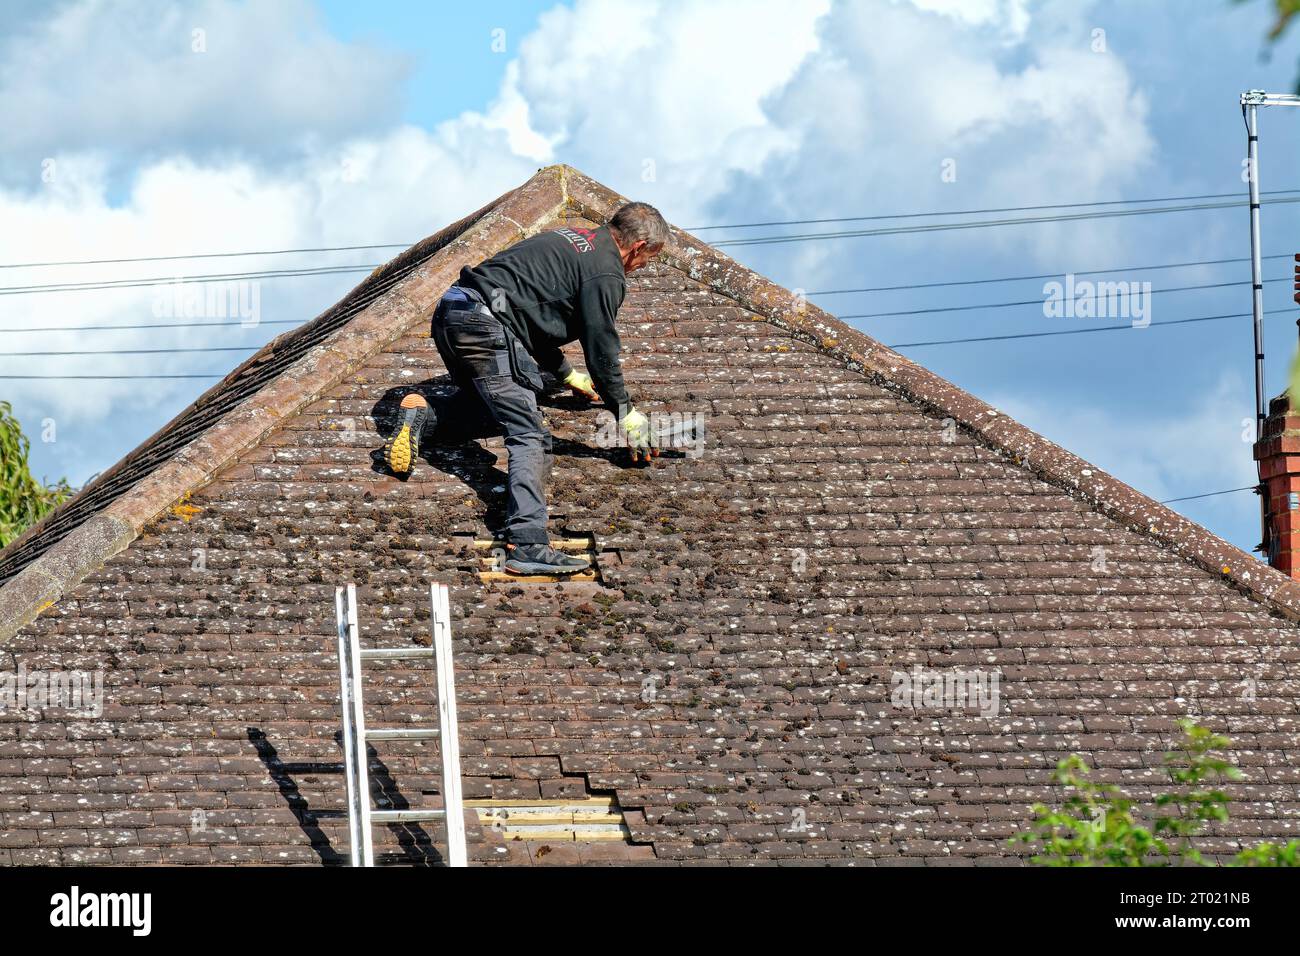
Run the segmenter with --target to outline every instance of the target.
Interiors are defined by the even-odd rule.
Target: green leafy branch
[[[1177,751],[1165,754],[1165,765],[1175,789],[1156,798],[1157,814],[1151,827],[1144,826],[1135,815],[1132,801],[1121,796],[1117,787],[1092,781],[1088,766],[1080,755],[1072,754],[1059,763],[1051,779],[1069,791],[1059,810],[1040,803],[1033,804],[1034,820],[1029,829],[1013,837],[1010,843],[1036,845],[1039,849],[1031,861],[1046,866],[1105,866],[1128,867],[1163,866],[1174,864],[1209,865],[1191,843],[1207,824],[1227,822],[1229,797],[1218,785],[1241,778],[1241,772],[1219,753],[1229,745],[1229,740],[1189,720],[1180,720],[1182,735]],[[1300,840],[1285,844],[1263,843],[1237,854],[1234,866],[1300,866]]]
[[[0,400],[0,547],[5,546],[52,509],[72,495],[74,490],[64,478],[53,485],[47,487],[32,477],[28,461],[30,442],[23,433],[9,403]]]

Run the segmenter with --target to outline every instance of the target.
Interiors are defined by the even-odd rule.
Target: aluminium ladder
[[[431,585],[431,647],[367,648],[360,647],[355,585],[336,588],[336,602],[343,738],[347,792],[350,860],[352,866],[374,867],[372,825],[445,820],[449,866],[464,868],[467,864],[450,624],[448,586],[435,583]],[[425,739],[440,738],[444,809],[371,809],[367,745],[368,741]],[[435,728],[366,728],[363,710],[362,662],[366,660],[427,659],[434,661],[437,684],[439,725]]]

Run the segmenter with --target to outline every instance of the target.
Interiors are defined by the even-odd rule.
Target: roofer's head
[[[607,223],[620,251],[626,273],[631,273],[644,266],[660,252],[670,237],[669,226],[657,209],[647,203],[631,202],[619,208]]]

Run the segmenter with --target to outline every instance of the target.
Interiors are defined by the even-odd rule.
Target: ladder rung
[[[435,738],[439,736],[439,727],[422,727],[420,728],[366,728],[365,733],[365,740],[414,740]]]
[[[361,649],[360,654],[362,660],[381,659],[399,659],[433,658],[435,650],[431,647],[408,647],[404,648],[377,648]]]
[[[399,810],[372,810],[370,814],[372,824],[403,823],[442,820],[445,816],[445,811],[441,809],[401,809]]]

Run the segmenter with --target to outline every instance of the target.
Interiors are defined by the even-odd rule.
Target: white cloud
[[[1063,194],[1081,199],[1119,198],[1150,166],[1156,146],[1147,126],[1147,105],[1119,55],[1092,53],[1081,13],[1067,23],[1022,21],[1026,7],[1008,4],[1001,20],[973,15],[994,6],[943,5],[964,15],[940,16],[908,3],[838,5],[818,26],[823,47],[767,105],[773,123],[802,142],[798,154],[778,164],[788,211],[805,217],[832,216],[860,210],[880,213],[1015,206],[1058,201]],[[938,261],[960,249],[995,250],[1053,266],[1122,254],[1133,241],[1123,228],[1099,220],[1086,229],[995,229],[890,240],[895,248],[913,248]],[[819,255],[803,258],[818,274],[804,277],[809,287],[821,284],[829,273],[855,269],[868,243],[815,244]],[[986,29],[989,25],[1015,27],[1021,38],[1008,50],[1006,31]],[[941,175],[950,160],[957,178],[949,183]]]
[[[451,151],[425,131],[404,126],[381,138],[346,143],[271,173],[244,162],[205,166],[180,156],[141,168],[126,201],[110,206],[105,166],[96,160],[61,159],[58,178],[49,192],[34,197],[0,192],[0,262],[13,262],[327,246],[374,242],[412,242],[459,218],[532,173],[534,165],[511,156],[499,134],[482,133],[474,149]],[[34,449],[37,471],[81,481],[111,464],[216,380],[0,380],[0,397],[11,401],[35,441],[41,421],[52,419],[57,424],[57,442]],[[174,292],[166,287],[0,297],[0,328],[141,325],[170,321],[155,314],[156,303]],[[292,326],[268,325],[248,330],[238,326],[3,334],[4,352],[257,346]],[[51,269],[7,269],[2,276],[4,285],[175,276],[318,264],[383,262],[398,249],[303,256],[213,259]],[[0,374],[125,375],[228,371],[252,353],[246,351],[185,354],[0,357]],[[303,321],[316,315],[364,277],[365,271],[340,276],[254,280],[261,321]],[[192,321],[209,322],[240,317],[203,313]],[[237,290],[251,296],[254,287],[246,283]]]
[[[759,173],[771,158],[799,148],[798,134],[773,122],[764,104],[778,94],[819,46],[816,25],[831,7],[826,0],[793,4],[772,0],[763,2],[651,3],[626,4],[607,0],[580,0],[572,9],[558,8],[541,17],[537,31],[522,42],[516,67],[507,74],[500,103],[511,105],[516,122],[511,144],[528,143],[529,155],[541,162],[566,161],[631,196],[663,204],[671,217],[687,225],[700,218],[710,201],[726,191],[730,177],[739,172]]]
[[[305,0],[240,4],[209,0],[184,6],[157,0],[86,0],[60,7],[0,40],[0,141],[11,183],[37,184],[40,158],[95,150],[121,159],[122,154],[161,156],[188,150],[240,150],[274,158],[306,141],[326,141],[391,124],[397,113],[395,90],[407,73],[408,63],[392,53],[340,42],[327,34],[314,7]]]
[[[968,26],[994,26],[1004,31],[1008,38],[1018,38],[1023,36],[1029,26],[1030,14],[1028,0],[893,0],[893,2],[906,2],[923,11],[942,14]]]

